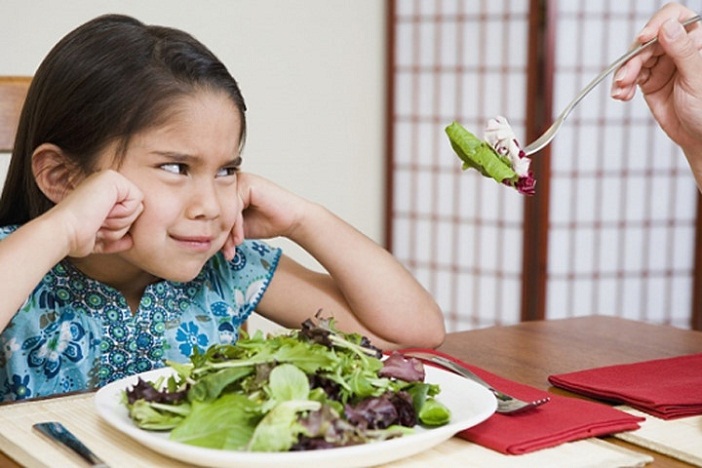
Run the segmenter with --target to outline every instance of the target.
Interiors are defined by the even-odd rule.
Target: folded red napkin
[[[600,403],[557,395],[506,379],[464,362],[444,353],[434,350],[416,348],[412,350],[432,353],[449,359],[462,366],[468,368],[496,388],[515,397],[526,400],[540,399],[547,396],[551,398],[550,402],[534,409],[511,415],[496,413],[480,424],[459,433],[458,436],[478,444],[506,454],[521,454],[559,445],[566,442],[625,431],[639,429],[638,423],[644,420]]]
[[[625,403],[662,419],[672,419],[687,416],[702,414],[702,353],[630,364],[610,366],[549,376],[549,381],[555,386],[593,398]]]

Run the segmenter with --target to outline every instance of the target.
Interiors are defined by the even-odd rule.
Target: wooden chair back
[[[21,110],[31,81],[31,77],[6,77],[0,77],[0,152],[11,152],[13,147]]]

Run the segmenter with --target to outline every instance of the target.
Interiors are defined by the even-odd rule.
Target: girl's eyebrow
[[[176,162],[190,162],[199,158],[193,155],[181,153],[166,151],[153,151],[152,154],[159,156],[166,157]]]
[[[168,158],[172,161],[178,163],[184,163],[193,164],[201,160],[202,158],[198,156],[185,153],[172,152],[168,151],[153,151],[152,154]],[[238,167],[242,164],[242,160],[241,156],[236,155],[231,159],[225,162],[222,166],[233,166]]]

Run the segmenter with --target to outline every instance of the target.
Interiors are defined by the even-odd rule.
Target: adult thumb
[[[672,59],[682,76],[687,79],[698,78],[702,72],[702,57],[692,41],[681,23],[675,19],[671,18],[663,23],[661,27],[662,32],[659,36],[659,41],[661,46],[669,57]]]

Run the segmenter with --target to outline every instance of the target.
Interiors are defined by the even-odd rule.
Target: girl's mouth
[[[171,238],[176,241],[179,245],[188,250],[199,252],[204,252],[210,250],[212,246],[213,238],[208,236],[180,236],[172,235]]]

